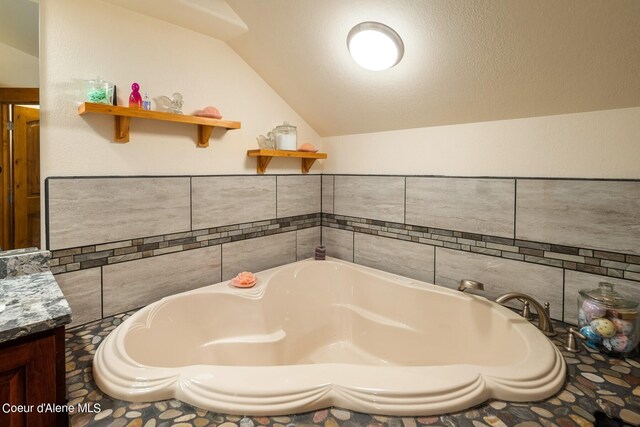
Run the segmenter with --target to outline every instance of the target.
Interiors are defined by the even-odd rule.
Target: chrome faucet
[[[513,299],[517,299],[523,301],[528,301],[535,309],[536,313],[538,316],[538,328],[547,336],[554,336],[556,335],[549,315],[542,305],[533,298],[525,294],[515,292],[511,292],[500,296],[496,299],[496,303],[503,304]]]
[[[460,283],[458,287],[458,291],[464,292],[467,289],[471,289],[484,290],[484,284],[480,282],[475,281],[473,280],[465,279],[460,281]]]

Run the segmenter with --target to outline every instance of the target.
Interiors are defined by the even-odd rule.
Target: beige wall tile
[[[406,223],[430,227],[512,238],[514,237],[515,180],[511,179],[440,178],[407,177],[406,204]]]
[[[306,258],[314,257],[315,247],[321,244],[321,227],[313,227],[296,231],[297,260],[308,259]]]
[[[359,233],[355,233],[354,242],[354,263],[360,264],[418,280],[434,283],[434,247],[417,243]]]
[[[640,182],[555,180],[517,180],[517,211],[516,237],[520,239],[620,252],[640,254]]]
[[[280,218],[321,212],[321,175],[294,175],[292,176],[277,176],[277,217]]]
[[[354,232],[327,227],[322,227],[322,243],[326,248],[326,255],[332,257],[342,259],[346,261],[353,262],[353,246]]]
[[[322,213],[333,213],[334,209],[334,175],[327,175],[329,176],[322,175]]]
[[[291,263],[296,261],[296,232],[288,232],[268,236],[228,243],[222,245],[223,272],[222,276],[223,280],[228,280],[234,277],[239,273],[243,271],[257,272],[281,265]]]
[[[57,274],[55,278],[70,306],[72,311],[72,323],[66,327],[72,327],[84,324],[102,318],[101,268],[98,267],[69,273]]]
[[[541,304],[549,300],[551,307],[551,316],[555,319],[562,320],[563,288],[563,269],[545,266],[490,256],[447,249],[436,247],[435,283],[456,290],[461,279],[470,279],[482,282],[485,286],[485,291],[477,293],[492,300],[507,292],[519,292],[527,294],[536,299]],[[520,308],[523,304],[513,303]]]
[[[192,216],[194,230],[274,218],[276,217],[276,176],[218,176],[216,177],[192,177],[192,201],[193,205]]]
[[[178,177],[169,178],[100,178],[78,179],[49,179],[48,184],[49,225],[50,249],[56,249],[111,242],[128,239],[190,230],[190,199],[189,178]]]
[[[216,283],[221,282],[221,253],[220,246],[212,246],[203,248],[104,266],[103,271],[103,281],[104,315],[108,316],[147,305],[164,297],[189,290]]]
[[[400,223],[404,222],[405,177],[373,176],[344,176],[336,175],[334,186],[334,210],[335,214],[373,219]]]

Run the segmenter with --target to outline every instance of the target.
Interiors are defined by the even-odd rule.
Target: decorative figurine
[[[142,98],[140,94],[139,89],[140,89],[139,84],[134,82],[131,87],[132,91],[129,98],[129,107],[132,108],[141,108],[143,107],[142,102]]]

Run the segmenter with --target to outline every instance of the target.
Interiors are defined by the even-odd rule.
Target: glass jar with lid
[[[279,150],[297,150],[297,128],[291,125],[287,122],[282,123],[284,124],[275,127],[274,132],[276,143],[276,148]]]
[[[581,332],[587,339],[587,345],[613,356],[625,357],[633,353],[636,349],[640,340],[640,319],[638,315],[638,302],[614,290],[614,285],[606,282],[601,282],[597,289],[579,291],[578,302],[578,322]]]

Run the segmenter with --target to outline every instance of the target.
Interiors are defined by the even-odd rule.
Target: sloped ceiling
[[[225,41],[322,136],[329,136],[599,110],[640,106],[640,0],[225,0],[103,0]],[[390,70],[375,72],[360,68],[351,58],[346,47],[346,37],[352,26],[363,21],[380,21],[394,28],[405,41],[404,59]],[[38,5],[36,0],[0,0],[0,41],[34,56],[38,55]]]
[[[226,0],[250,30],[227,42],[252,67],[322,136],[330,136],[411,128],[640,106],[640,1],[635,0],[347,0]],[[361,21],[380,21],[394,28],[405,41],[405,58],[392,69],[380,72],[367,71],[356,65],[346,49],[346,35],[353,26]]]
[[[10,46],[27,54],[34,57],[39,57],[39,33],[38,29],[39,19],[39,6],[37,1],[21,0],[0,0],[0,43]]]

